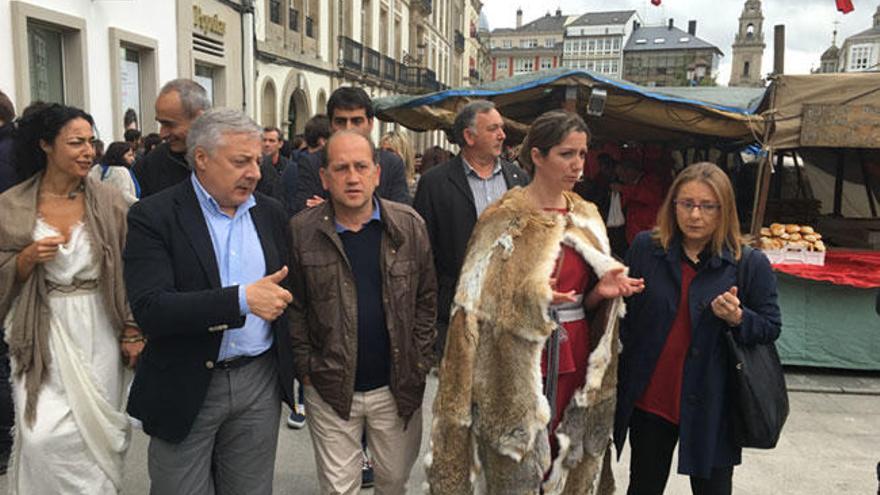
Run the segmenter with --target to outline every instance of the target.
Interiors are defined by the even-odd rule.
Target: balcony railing
[[[381,77],[381,54],[377,51],[368,47],[364,49],[365,56],[364,61],[364,71],[376,77]]]
[[[382,78],[387,81],[391,82],[395,82],[397,78],[397,62],[393,58],[386,56],[382,56]]]
[[[418,10],[420,10],[426,17],[432,13],[432,0],[416,0],[411,4]]]
[[[363,46],[359,43],[347,37],[342,36],[340,39],[341,63],[342,67],[357,71],[361,71],[363,67]]]
[[[459,52],[463,52],[465,48],[465,38],[463,34],[459,30],[455,30],[454,41],[455,49]]]

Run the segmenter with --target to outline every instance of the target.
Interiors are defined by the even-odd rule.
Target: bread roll
[[[782,235],[786,233],[785,228],[783,225],[779,224],[773,224],[770,226],[770,230],[772,234],[772,235],[777,237]]]
[[[789,235],[789,241],[801,241],[802,239],[802,237],[800,233],[792,233],[787,235]]]
[[[760,235],[764,237],[770,237],[772,234],[769,228],[767,227],[762,227],[760,230]]]
[[[814,234],[815,230],[810,226],[801,226],[800,229],[800,233],[803,234]]]
[[[814,243],[813,246],[815,250],[816,251],[821,252],[825,252],[826,248],[823,242],[824,241],[819,240]]]
[[[802,239],[810,242],[814,242],[819,240],[819,237],[816,236],[816,234],[803,234],[802,232]]]
[[[800,226],[795,224],[787,224],[785,227],[785,232],[790,234],[793,233],[798,233],[800,230]]]

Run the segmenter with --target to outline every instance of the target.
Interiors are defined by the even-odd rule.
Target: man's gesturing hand
[[[288,274],[288,269],[285,265],[280,270],[261,279],[247,286],[245,290],[246,298],[250,312],[263,319],[271,322],[280,316],[292,299],[291,293],[279,285]]]

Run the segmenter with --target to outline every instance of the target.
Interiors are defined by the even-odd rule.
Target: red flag
[[[651,3],[656,6],[658,6],[660,5],[662,0],[651,0]],[[841,0],[837,0],[839,1]]]
[[[837,10],[845,14],[846,14],[854,10],[854,8],[851,0],[836,0]]]

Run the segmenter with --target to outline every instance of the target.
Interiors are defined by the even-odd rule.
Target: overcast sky
[[[571,15],[610,10],[636,10],[648,25],[665,24],[667,18],[674,18],[676,27],[687,30],[688,20],[697,20],[697,36],[719,47],[724,54],[721,60],[719,83],[725,85],[729,80],[732,57],[731,46],[738,27],[738,21],[745,0],[663,0],[660,7],[653,6],[649,0],[553,0],[540,2],[532,0],[484,0],[483,10],[487,17],[491,29],[516,26],[516,7],[522,8],[524,24],[560,7],[564,15]],[[786,25],[785,73],[809,73],[810,69],[819,66],[819,57],[831,44],[834,22],[838,20],[838,47],[846,37],[871,28],[872,18],[880,0],[852,0],[856,10],[845,15],[837,13],[835,0],[763,0],[765,42],[767,46],[763,59],[763,73],[771,73],[773,64],[773,26],[780,23]]]

